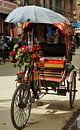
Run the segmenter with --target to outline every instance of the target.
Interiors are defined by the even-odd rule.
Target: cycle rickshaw
[[[58,43],[53,43],[52,39],[49,39],[52,41],[47,40],[49,41],[43,42],[43,41],[36,44],[31,48],[31,45],[28,49],[28,46],[23,45],[23,46],[18,48],[17,44],[14,48],[14,50],[11,54],[12,62],[14,61],[13,58],[15,55],[17,62],[17,66],[19,66],[20,70],[21,71],[17,73],[17,80],[16,80],[19,84],[16,88],[12,98],[11,105],[11,119],[13,124],[15,128],[19,129],[23,129],[27,123],[29,119],[31,113],[31,109],[33,100],[37,99],[39,100],[40,95],[43,94],[49,94],[49,90],[55,91],[57,95],[61,95],[66,96],[66,93],[69,93],[69,100],[70,108],[73,108],[74,106],[75,97],[76,91],[76,71],[75,66],[71,64],[71,59],[72,61],[71,54],[71,40],[72,30],[71,30],[69,25],[65,25],[64,30],[65,32],[62,32],[63,30],[60,30],[58,26],[54,25],[52,25],[54,30],[56,29],[59,30],[60,36],[60,42]],[[40,26],[40,29],[42,25],[38,24],[36,28]],[[40,39],[39,31],[38,34],[38,35]],[[68,31],[67,33],[66,31],[66,27]],[[16,52],[13,52],[15,51],[16,49]],[[52,38],[51,36],[49,37]],[[68,29],[69,27],[69,31]]]
[[[66,95],[67,91],[69,93],[69,97],[70,107],[73,108],[75,99],[76,89],[76,70],[75,66],[71,64],[72,56],[71,50],[72,46],[72,29],[67,19],[61,15],[51,10],[33,5],[34,6],[29,6],[19,7],[11,12],[5,21],[7,22],[14,23],[23,23],[27,21],[28,23],[32,23],[31,28],[32,26],[32,31],[31,31],[24,29],[24,34],[27,40],[28,45],[19,46],[18,44],[15,45],[13,50],[10,54],[10,61],[14,63],[15,62],[17,66],[18,66],[20,70],[17,74],[17,80],[16,80],[19,84],[16,88],[12,98],[11,105],[11,119],[13,124],[16,129],[23,129],[26,125],[28,122],[31,112],[31,108],[33,99],[38,99],[39,101],[39,98],[42,93],[47,94],[50,90],[55,91],[57,95]],[[38,43],[35,37],[36,34],[38,41]],[[28,32],[26,35],[26,31]],[[66,85],[65,83],[66,80]]]

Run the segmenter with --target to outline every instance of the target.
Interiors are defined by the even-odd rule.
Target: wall
[[[5,0],[0,0],[0,33],[4,33],[4,29],[7,28],[8,27],[8,23],[7,26],[4,22],[5,19],[10,12],[17,7],[19,6],[15,3],[13,2],[11,2],[8,0],[9,1]],[[8,29],[6,29],[6,30],[7,30]],[[7,33],[8,33],[8,32],[7,31]]]

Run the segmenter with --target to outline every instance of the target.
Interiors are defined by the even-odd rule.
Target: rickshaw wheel
[[[11,120],[13,124],[13,126],[17,129],[23,129],[26,125],[29,119],[31,111],[32,102],[31,93],[29,88],[28,85],[24,84],[20,84],[16,89],[13,95],[11,105]]]
[[[75,73],[72,78],[72,82],[70,83],[69,84],[69,96],[70,106],[71,110],[74,106],[75,97],[76,93],[76,78]]]

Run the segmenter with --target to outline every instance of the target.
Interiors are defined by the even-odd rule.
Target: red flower
[[[32,52],[38,51],[42,48],[39,46],[36,46],[32,47]]]
[[[14,63],[16,63],[16,60],[12,59],[10,59],[9,62]]]
[[[28,52],[29,51],[29,47],[25,45],[23,45],[22,48],[24,52]]]
[[[37,46],[37,51],[40,51],[41,49],[41,47],[39,46]]]
[[[16,51],[11,51],[10,53],[10,57],[11,55],[12,57],[16,55]]]
[[[39,56],[37,56],[33,53],[31,58],[33,58],[31,59],[36,61],[39,60]]]
[[[19,72],[16,74],[20,77],[24,76],[24,72]]]
[[[35,60],[36,56],[33,52],[32,57],[33,60],[34,58]]]

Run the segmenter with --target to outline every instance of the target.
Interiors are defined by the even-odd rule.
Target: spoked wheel
[[[70,94],[69,93],[70,106],[71,110],[74,106],[74,104],[76,92],[76,78],[75,73],[72,79],[72,81],[73,82],[69,83],[69,92]]]
[[[32,101],[30,90],[31,89],[27,89],[29,88],[28,85],[24,84],[20,84],[16,89],[13,95],[11,105],[11,118],[13,125],[16,129],[20,129],[20,130],[24,128],[28,121],[30,116],[31,111]]]

